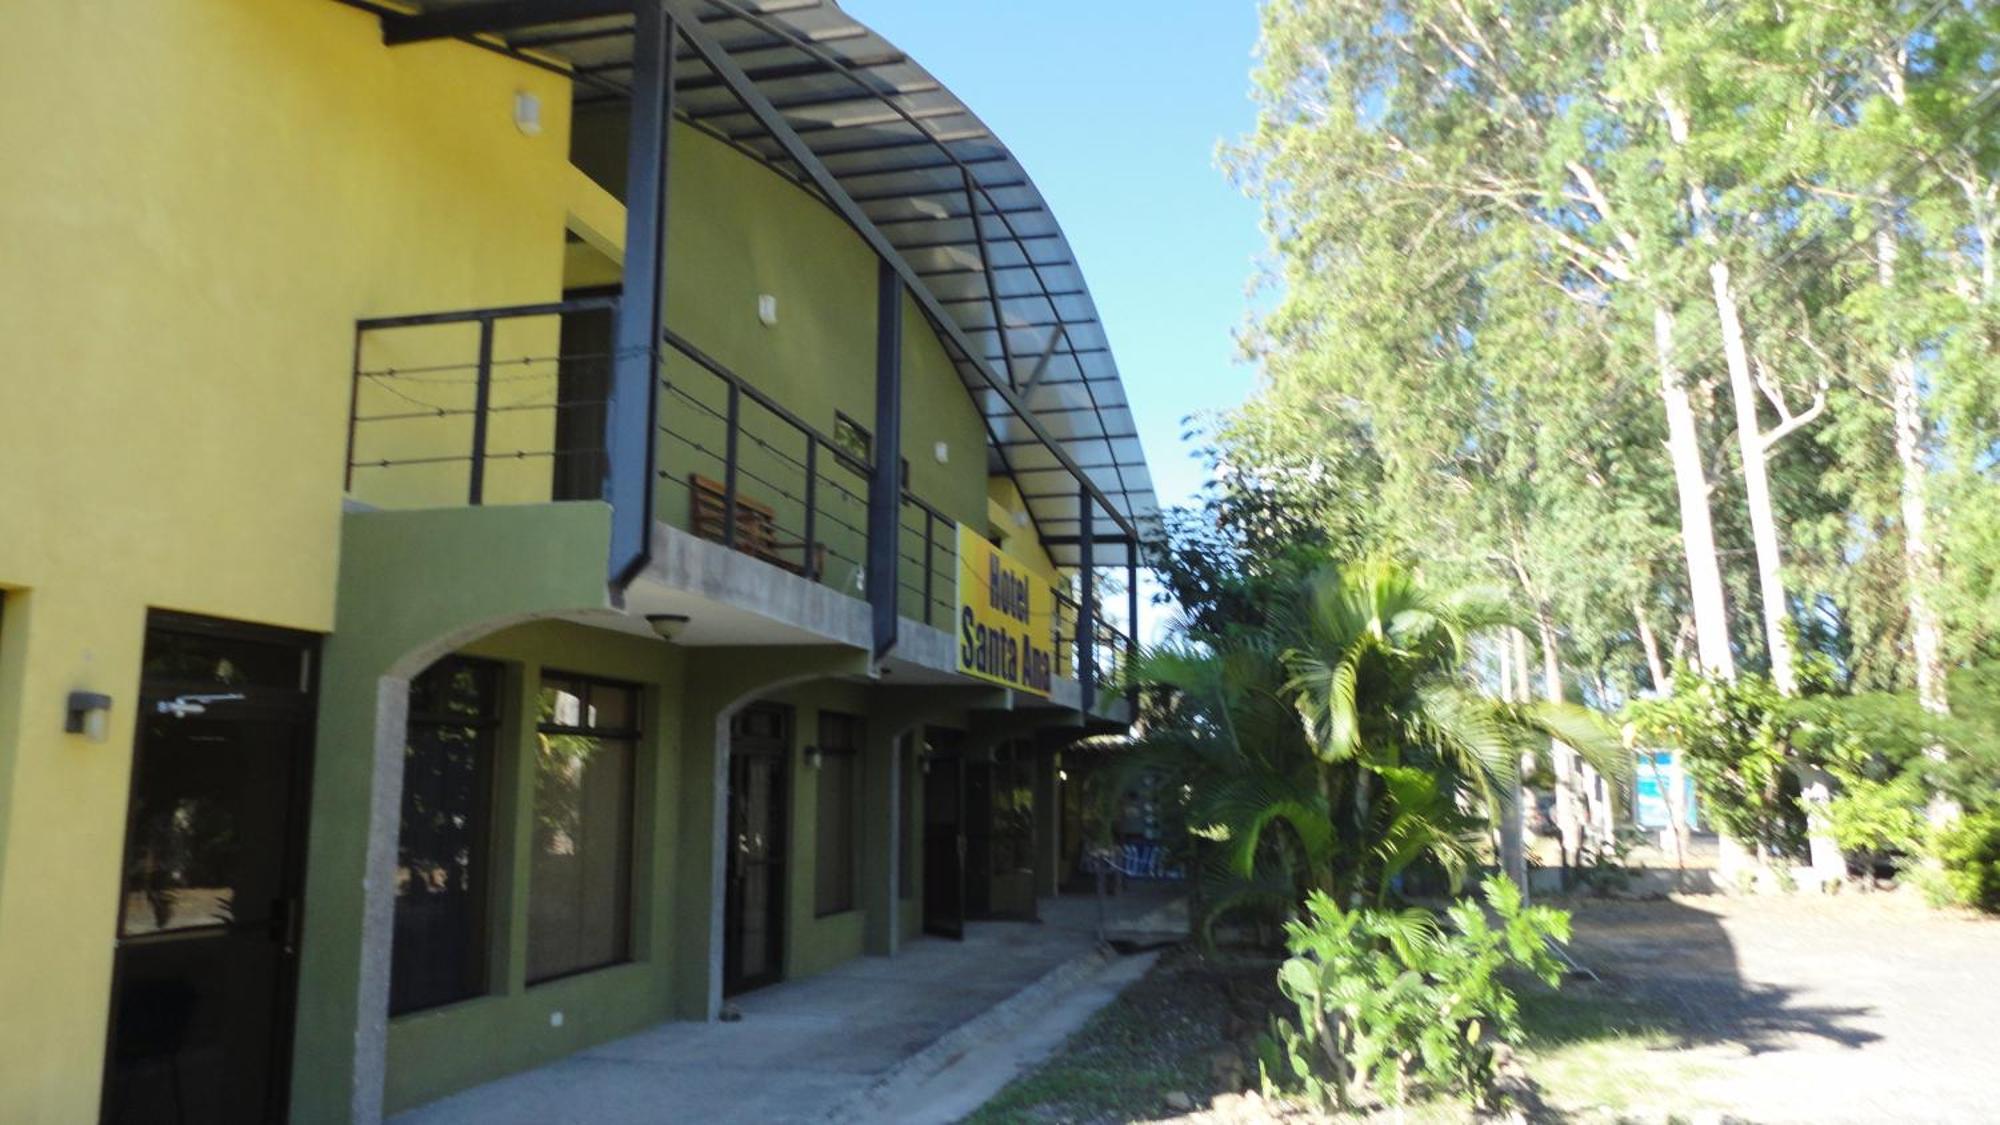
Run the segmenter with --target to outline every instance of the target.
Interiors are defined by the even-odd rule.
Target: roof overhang
[[[1090,529],[1098,565],[1119,565],[1161,538],[1160,513],[1132,411],[1099,316],[1068,240],[1024,168],[972,111],[921,66],[829,0],[664,0],[684,35],[674,66],[676,116],[770,165],[821,198],[899,269],[944,342],[989,432],[989,470],[1013,477],[1057,565],[1080,563],[1082,497],[1086,488],[1099,507]],[[578,84],[578,105],[630,98],[633,0],[427,0],[393,11],[377,5],[389,44],[458,37],[569,74]]]

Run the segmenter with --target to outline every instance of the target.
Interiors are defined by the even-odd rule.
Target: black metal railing
[[[869,465],[678,334],[669,332],[661,372],[661,408],[658,424],[656,514],[663,521],[859,597],[866,597]]]
[[[614,353],[611,338],[618,298],[606,295],[551,303],[363,320],[357,326],[346,465],[346,489],[355,499],[384,509],[600,499],[606,468],[604,438]],[[656,360],[659,399],[655,439],[655,518],[859,598],[867,597],[869,464],[679,334],[669,331]],[[897,602],[902,615],[948,629],[956,591],[956,521],[906,488],[901,491]]]
[[[1080,603],[1069,591],[1057,589],[1054,627],[1054,644],[1057,657],[1057,674],[1072,679],[1081,679],[1082,662],[1088,657],[1093,663],[1095,681],[1100,690],[1107,689],[1121,680],[1129,648],[1128,634],[1104,619],[1102,603],[1098,605],[1086,647],[1079,643]]]
[[[357,499],[383,508],[530,502],[595,497],[601,478],[603,418],[611,357],[607,337],[579,350],[564,348],[574,319],[595,316],[608,322],[614,298],[588,298],[571,301],[364,320],[357,322],[346,459],[346,490]],[[588,495],[573,495],[584,481]]]
[[[898,565],[898,610],[902,616],[950,632],[957,599],[958,563],[956,522],[906,489],[902,493],[899,544],[902,565]]]

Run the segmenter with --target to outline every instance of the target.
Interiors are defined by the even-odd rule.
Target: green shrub
[[[1345,1108],[1361,1089],[1369,1089],[1387,1103],[1401,1105],[1417,1092],[1462,1096],[1481,1106],[1492,1101],[1495,1045],[1518,1034],[1518,998],[1499,973],[1507,966],[1520,966],[1555,987],[1562,971],[1549,942],[1569,939],[1569,915],[1546,907],[1526,907],[1512,882],[1488,878],[1481,887],[1495,923],[1477,901],[1461,900],[1444,912],[1445,926],[1429,911],[1344,910],[1319,892],[1308,898],[1306,918],[1287,923],[1289,958],[1277,974],[1280,990],[1297,1009],[1297,1023],[1279,1017],[1259,1045],[1265,1087]]]
[[[1865,873],[1871,877],[1877,863],[1892,856],[1907,856],[1917,850],[1923,837],[1925,793],[1919,773],[1901,772],[1883,782],[1857,775],[1840,776],[1843,788],[1827,805],[1828,831],[1844,853],[1859,857]]]
[[[1967,814],[1936,830],[1930,847],[1938,866],[1936,877],[1926,885],[1926,890],[1934,900],[2000,914],[2000,809]]]

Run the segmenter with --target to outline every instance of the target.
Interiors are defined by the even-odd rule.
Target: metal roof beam
[[[1072,289],[1068,290],[1050,290],[1037,293],[1018,294],[1003,298],[1007,300],[1020,300],[1051,299],[1084,296],[1088,296],[1088,291],[1084,289]],[[973,304],[984,304],[988,299],[983,296],[939,298],[940,305]],[[897,220],[901,221],[916,221],[914,220]]]
[[[774,64],[751,71],[736,70],[747,75],[751,82],[779,81],[791,78],[806,77],[825,73],[826,65],[817,61]],[[721,75],[711,75],[683,80],[678,88],[682,91],[701,90],[730,85]],[[863,67],[896,65],[910,61],[901,51],[887,54],[855,59],[853,65]],[[694,18],[689,16],[686,21],[692,25]],[[717,50],[726,50],[718,45]],[[708,61],[704,54],[702,61]]]
[[[940,196],[948,193],[954,196],[960,194],[956,187],[914,190],[909,189],[852,195],[855,201],[862,204],[908,200],[913,196]],[[907,166],[864,174],[871,177],[937,170],[973,164],[1002,162],[1005,158],[997,157],[969,158],[957,161],[949,160],[936,163]],[[1027,180],[1019,178],[983,185],[986,191],[1029,186]]]
[[[384,44],[394,46],[480,34],[504,34],[511,31],[581,20],[633,14],[633,0],[487,0],[487,2],[402,16],[382,16]]]
[[[668,0],[673,10],[683,18],[682,35],[714,73],[752,110],[784,151],[820,189],[837,212],[909,286],[912,296],[973,366],[1065,467],[1069,468],[1087,494],[1094,496],[1116,523],[1129,534],[1134,532],[1123,516],[1025,406],[1011,388],[978,355],[959,326],[948,318],[920,277],[827,168],[711,32],[699,23],[700,8],[704,6],[745,14],[732,5],[711,0]],[[835,68],[844,73],[850,64],[834,61]],[[801,44],[801,50],[814,51],[808,44]]]
[[[953,212],[936,217],[921,216],[892,219],[877,220],[878,227],[887,227],[919,223],[958,222],[969,221],[970,216]],[[985,213],[989,215],[1013,215],[1046,213],[1046,208],[1038,204],[1019,207],[1000,209],[990,209]],[[1062,237],[1058,234],[1022,236],[1027,240]]]
[[[874,94],[834,91],[783,99],[772,99],[772,105],[781,111],[821,107],[846,103],[865,103],[878,104],[886,98],[912,96],[940,91],[943,87],[935,82],[921,82],[897,87]],[[739,105],[732,105],[728,107],[687,114],[688,120],[703,121],[715,118],[751,115]],[[949,110],[956,113],[964,111],[953,105]]]

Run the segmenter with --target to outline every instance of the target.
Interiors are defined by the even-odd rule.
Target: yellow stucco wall
[[[999,544],[1005,552],[1023,563],[1046,582],[1060,588],[1066,585],[1045,547],[1038,538],[1033,522],[1027,518],[1027,507],[1018,487],[1009,477],[993,476],[988,479],[988,521],[1004,533],[1004,540]]]
[[[322,631],[331,626],[353,324],[356,317],[551,299],[560,291],[568,87],[560,78],[456,43],[384,50],[372,15],[322,0],[159,0],[153,3],[31,5],[11,14],[0,42],[0,88],[10,108],[0,128],[0,412],[0,584],[7,592],[0,656],[0,1115],[11,1121],[83,1122],[96,1116],[140,653],[146,608],[160,607]],[[61,734],[63,698],[72,688],[107,692],[115,698],[111,738],[101,745]],[[541,94],[546,132],[532,139],[515,131],[509,114],[517,89]]]

